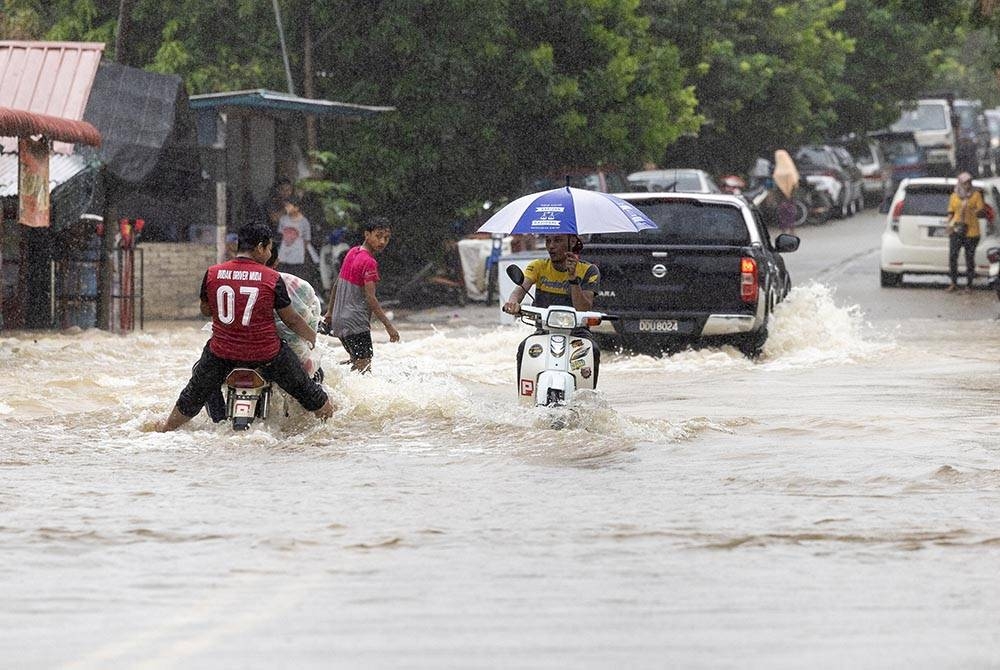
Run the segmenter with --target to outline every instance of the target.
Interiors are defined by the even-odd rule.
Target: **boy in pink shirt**
[[[373,352],[370,324],[372,314],[385,326],[391,342],[399,342],[399,334],[381,307],[375,293],[375,286],[380,279],[378,264],[374,256],[386,247],[391,237],[391,226],[386,219],[379,217],[369,221],[364,228],[364,243],[349,250],[342,263],[338,279],[331,289],[328,310],[322,319],[329,329],[329,334],[338,337],[351,359],[352,369],[363,373],[369,371]]]

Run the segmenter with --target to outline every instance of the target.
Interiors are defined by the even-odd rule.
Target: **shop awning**
[[[381,113],[395,111],[396,107],[386,106],[370,106],[318,99],[304,98],[285,93],[261,89],[206,94],[190,96],[190,105],[193,110],[215,109],[220,110],[241,108],[280,113],[292,112],[318,116],[369,117]]]
[[[93,146],[101,146],[101,135],[93,125],[84,121],[78,121],[13,109],[0,107],[0,136],[21,137],[27,137],[35,135],[43,135],[52,140],[76,144],[83,144]]]

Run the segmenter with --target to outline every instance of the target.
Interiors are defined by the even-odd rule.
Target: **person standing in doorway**
[[[309,221],[303,214],[301,210],[301,202],[298,197],[293,195],[288,198],[285,203],[285,214],[279,219],[277,232],[281,242],[278,253],[278,271],[289,273],[308,281],[311,279],[309,260],[315,265],[318,261],[318,254],[311,244],[311,226]]]
[[[370,220],[364,227],[364,244],[352,248],[347,252],[341,265],[339,276],[330,292],[329,303],[324,319],[329,334],[338,337],[349,355],[353,370],[364,373],[369,371],[373,352],[370,321],[373,314],[384,326],[392,343],[400,341],[399,333],[383,310],[376,296],[376,285],[380,280],[379,268],[375,256],[385,249],[391,237],[391,227],[387,219],[378,217]]]

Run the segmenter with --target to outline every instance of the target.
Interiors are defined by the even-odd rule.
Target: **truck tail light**
[[[757,301],[759,285],[758,284],[758,268],[757,263],[753,258],[743,257],[740,263],[740,270],[741,274],[740,283],[740,292],[742,301],[748,303],[753,303]]]

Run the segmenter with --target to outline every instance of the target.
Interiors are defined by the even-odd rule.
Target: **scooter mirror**
[[[507,265],[506,272],[508,276],[517,286],[521,286],[524,281],[524,274],[520,267],[514,264]]]

